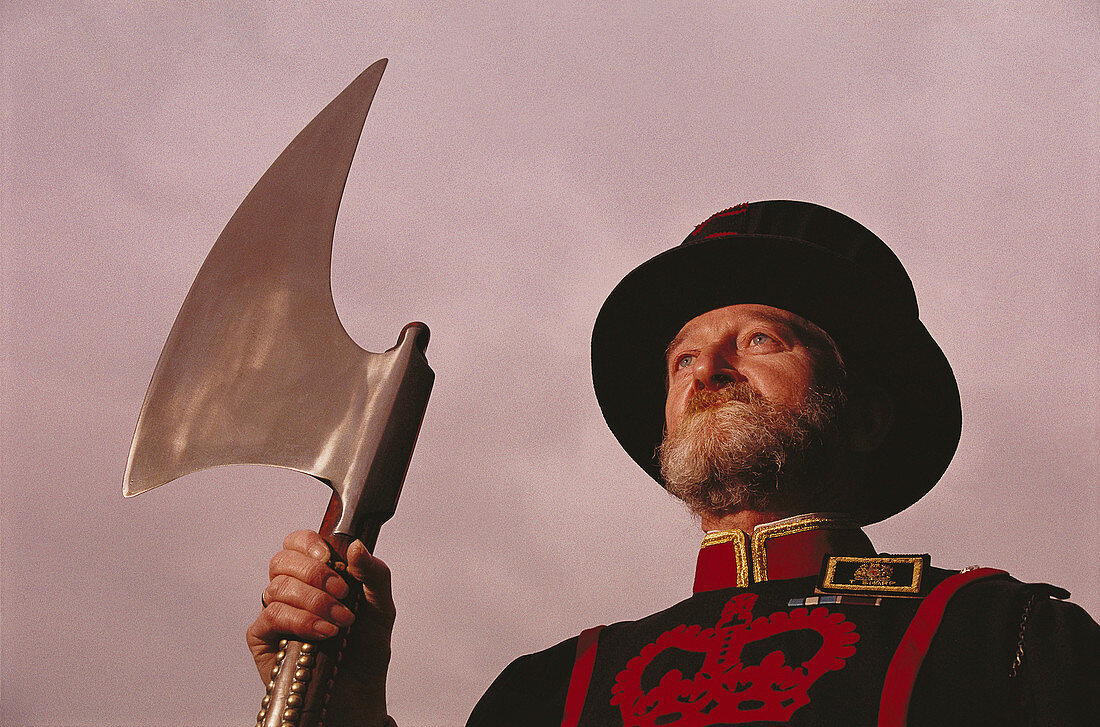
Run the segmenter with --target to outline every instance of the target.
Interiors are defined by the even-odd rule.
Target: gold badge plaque
[[[872,557],[838,556],[826,556],[815,592],[829,594],[857,593],[869,595],[918,598],[924,595],[921,588],[923,576],[929,567],[929,554],[917,555],[884,555]]]

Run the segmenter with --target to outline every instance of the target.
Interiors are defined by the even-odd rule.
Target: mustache
[[[685,416],[693,415],[711,408],[720,407],[735,402],[746,404],[756,404],[766,401],[765,397],[756,389],[747,382],[732,382],[716,390],[703,389],[694,393],[686,404]]]

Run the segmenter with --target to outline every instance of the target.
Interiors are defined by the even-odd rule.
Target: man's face
[[[672,432],[677,429],[693,398],[701,391],[717,391],[731,383],[745,383],[778,409],[797,409],[804,403],[811,387],[821,382],[817,373],[819,356],[810,347],[810,324],[793,313],[766,305],[742,304],[711,310],[686,323],[669,346],[666,359],[668,386],[665,411],[667,431]]]
[[[666,436],[659,450],[665,487],[699,513],[724,514],[743,509],[799,508],[821,500],[832,486],[838,459],[838,414],[845,400],[840,387],[844,369],[835,348],[824,332],[790,312],[764,305],[737,305],[713,310],[689,321],[670,344],[667,354]]]

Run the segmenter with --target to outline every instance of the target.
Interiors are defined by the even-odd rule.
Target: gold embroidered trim
[[[867,557],[830,556],[821,585],[831,590],[847,590],[861,592],[887,592],[919,595],[924,566],[924,558],[920,556],[889,556]],[[843,562],[860,564],[856,578],[861,570],[867,568],[870,575],[875,566],[891,563],[903,563],[912,565],[912,576],[910,584],[890,585],[877,580],[857,584],[835,583],[837,564]]]
[[[736,539],[743,538],[745,534],[739,530],[730,530],[728,531],[716,531],[707,533],[704,537],[701,544],[702,548],[727,542]]]
[[[811,530],[825,530],[858,529],[859,525],[852,520],[823,517],[809,517],[793,521],[779,521],[758,526],[754,529],[751,543],[753,570],[755,582],[762,582],[768,580],[767,569],[767,553],[766,544],[768,540],[775,538]]]
[[[749,571],[749,554],[748,535],[739,529],[734,530],[712,532],[706,534],[702,541],[701,548],[733,541],[735,545],[734,555],[736,570],[736,587],[748,587],[751,583]]]

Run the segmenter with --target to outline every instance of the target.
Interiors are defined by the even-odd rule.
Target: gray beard
[[[697,514],[725,515],[748,509],[809,511],[832,505],[840,467],[838,421],[845,397],[839,388],[824,392],[812,389],[803,405],[794,410],[777,408],[746,383],[731,384],[717,392],[699,392],[690,404],[677,430],[666,435],[658,451],[665,487]]]

